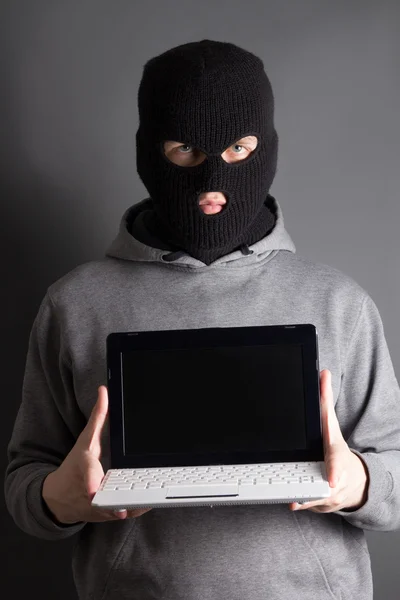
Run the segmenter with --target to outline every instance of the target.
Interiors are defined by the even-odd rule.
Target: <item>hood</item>
[[[292,240],[285,228],[281,209],[277,201],[273,198],[273,208],[276,214],[276,220],[274,228],[268,235],[249,247],[245,253],[241,250],[236,250],[216,260],[208,266],[183,251],[173,252],[145,245],[130,234],[130,225],[141,211],[152,209],[152,200],[148,198],[128,208],[122,216],[118,234],[107,250],[105,256],[126,260],[145,262],[157,262],[169,265],[177,265],[191,269],[210,269],[221,266],[226,267],[244,267],[262,261],[268,257],[272,258],[280,250],[289,251],[295,253],[296,249]]]

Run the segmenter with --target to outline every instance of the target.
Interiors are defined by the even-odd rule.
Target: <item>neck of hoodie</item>
[[[276,219],[275,225],[270,233],[252,245],[249,252],[244,254],[240,249],[222,257],[209,266],[191,256],[184,251],[173,259],[166,260],[172,251],[158,248],[154,245],[142,242],[132,235],[132,223],[138,218],[139,214],[153,208],[153,203],[150,198],[146,198],[130,206],[122,214],[117,234],[105,251],[105,255],[114,260],[121,260],[144,264],[148,263],[175,266],[188,271],[202,271],[210,269],[237,270],[235,269],[250,268],[268,262],[282,253],[296,253],[296,248],[294,242],[285,227],[282,209],[279,203],[273,197],[271,201]]]
[[[251,254],[250,245],[254,244],[267,235],[273,230],[276,222],[276,210],[274,204],[274,198],[268,194],[267,199],[250,228],[238,239],[232,240],[222,248],[213,248],[203,250],[201,258],[193,253],[189,243],[185,248],[179,245],[174,239],[173,233],[169,231],[157,217],[157,213],[153,208],[140,212],[136,219],[131,223],[130,232],[132,236],[145,245],[164,250],[168,250],[171,252],[163,258],[168,262],[172,262],[186,253],[196,258],[209,265],[216,260],[236,250],[240,250],[245,255]]]

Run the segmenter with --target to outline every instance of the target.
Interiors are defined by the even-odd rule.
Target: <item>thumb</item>
[[[85,468],[83,474],[85,489],[91,502],[98,489],[104,476],[104,472],[101,463],[88,455],[86,461]]]
[[[335,410],[334,403],[332,385],[332,374],[328,369],[324,369],[321,373],[321,414],[324,427],[324,437],[329,446],[336,444],[340,445],[343,441],[343,438],[340,427]]]
[[[100,458],[101,450],[101,443],[100,445],[101,435],[107,418],[108,410],[108,392],[106,387],[103,385],[98,388],[98,395],[96,403],[93,408],[90,417],[84,430],[83,431],[83,442],[86,449],[94,453],[98,459]]]

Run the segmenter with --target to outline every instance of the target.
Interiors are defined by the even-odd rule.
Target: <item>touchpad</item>
[[[168,488],[166,498],[187,498],[210,497],[215,497],[238,496],[239,494],[238,484],[230,484],[226,485],[222,484],[220,485],[203,485],[172,487]]]

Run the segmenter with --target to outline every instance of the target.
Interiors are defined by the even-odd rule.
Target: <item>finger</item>
[[[121,520],[126,519],[128,515],[128,513],[127,509],[118,509],[111,512],[116,517]]]
[[[311,505],[307,504],[307,505],[302,506],[292,509],[296,512],[303,510],[308,510],[315,513],[322,514],[336,512],[342,509],[344,506],[336,504],[331,504]]]
[[[151,508],[146,508],[142,509],[138,509],[128,510],[127,518],[137,518],[148,512],[152,510]]]
[[[100,521],[115,520],[122,520],[126,519],[127,515],[127,509],[119,509],[103,508],[97,507],[90,505],[89,510],[90,519],[94,522]]]
[[[113,510],[107,509],[99,509],[94,506],[91,510],[91,514],[88,520],[95,522],[100,522],[120,520],[125,520],[128,518],[137,518],[150,511],[152,508],[126,510],[128,509],[117,509]]]
[[[145,508],[141,509],[117,509],[113,511],[118,515],[121,514],[126,513],[127,518],[135,518],[139,517],[148,512],[152,509],[150,508]]]
[[[125,520],[127,517],[127,510],[122,511],[104,510],[98,509],[94,509],[91,513],[88,520],[92,522],[105,522],[110,521]]]
[[[322,499],[320,500],[312,501],[301,503],[301,504],[296,502],[292,503],[289,504],[289,508],[294,511],[305,510],[316,507],[323,507],[330,508],[331,505],[329,501],[331,499]]]
[[[107,521],[124,520],[132,518],[137,518],[150,511],[152,509],[148,508],[149,509],[137,509],[131,510],[121,509],[110,511],[102,511],[97,512],[94,516],[93,520],[100,521]]]

